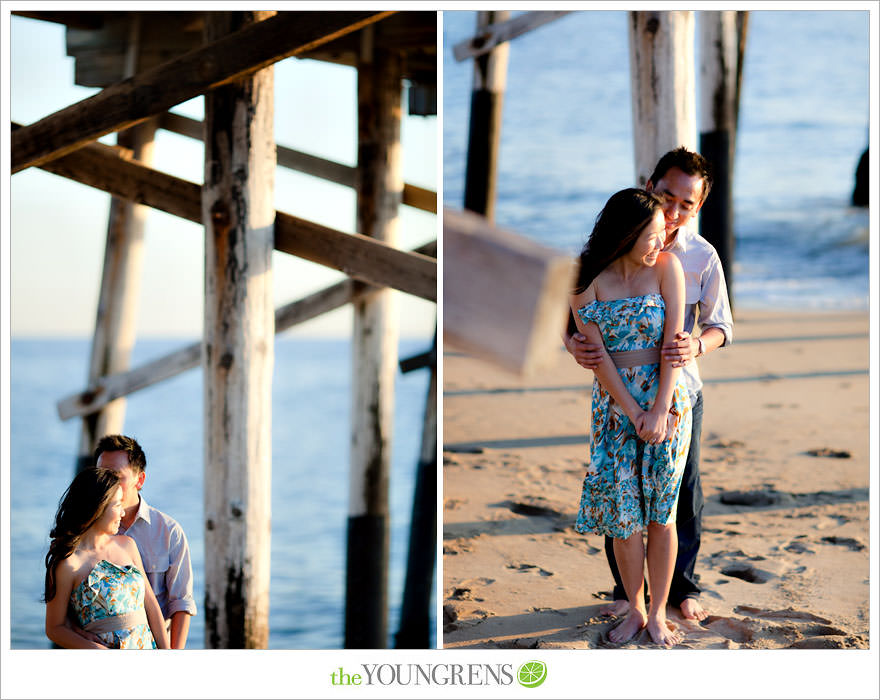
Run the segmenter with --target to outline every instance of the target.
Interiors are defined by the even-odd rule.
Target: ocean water
[[[320,340],[281,336],[276,340],[273,385],[273,430],[272,517],[269,648],[276,649],[330,649],[343,647],[351,367],[349,340]],[[79,427],[77,418],[62,423],[54,407],[59,399],[83,388],[91,341],[12,339],[10,351],[10,445],[11,645],[13,649],[44,649],[50,644],[44,635],[45,606],[41,601],[48,536],[58,501],[72,477]],[[201,613],[192,619],[187,648],[204,648],[204,586],[202,396],[201,372],[195,369],[129,396],[124,429],[143,445],[148,459],[144,498],[178,520],[187,534],[193,559],[195,599]],[[405,571],[415,473],[418,461],[428,382],[427,369],[397,375],[390,500],[391,528],[389,585],[389,646],[398,627]],[[193,340],[140,340],[135,347],[133,364],[154,359]],[[428,350],[429,341],[401,340],[400,358]]]
[[[750,11],[737,140],[734,191],[736,245],[731,292],[735,309],[868,309],[868,210],[849,206],[857,163],[868,142],[869,108],[869,19],[867,11],[758,11]],[[626,11],[578,11],[517,38],[511,43],[504,101],[496,213],[497,224],[574,255],[581,249],[602,206],[612,193],[634,183],[632,112]],[[450,47],[474,34],[476,12],[444,12],[444,205],[462,207],[473,62],[456,62]]]

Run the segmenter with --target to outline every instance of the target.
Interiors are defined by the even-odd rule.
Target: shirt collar
[[[686,252],[693,236],[696,235],[694,229],[693,218],[686,225],[676,230],[675,238],[673,239],[672,243],[664,248],[665,251],[670,251],[677,247],[682,253]]]
[[[143,496],[139,494],[139,505],[137,513],[135,519],[134,523],[139,519],[144,520],[148,525],[150,522],[149,507]]]

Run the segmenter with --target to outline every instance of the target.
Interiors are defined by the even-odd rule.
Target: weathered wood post
[[[486,54],[474,58],[474,73],[471,103],[465,182],[464,207],[484,216],[490,221],[494,220],[497,172],[502,122],[502,111],[509,51],[509,42],[503,42]],[[508,20],[510,11],[479,11],[477,15],[477,33],[492,24]]]
[[[733,178],[738,109],[747,13],[732,11],[700,11],[699,33],[701,58],[700,75],[701,80],[700,153],[713,164],[714,178],[712,193],[701,210],[701,233],[716,249],[719,255],[732,301],[734,247],[735,243],[733,224]]]
[[[274,320],[271,257],[274,241],[274,176],[276,159],[273,129],[273,68],[269,67],[205,94],[205,170],[201,209],[205,228],[205,301],[203,353],[205,416],[205,646],[209,648],[266,648],[268,643],[270,556],[271,417],[271,384],[274,356]],[[205,40],[211,41],[275,12],[206,12]]]
[[[685,146],[692,150],[697,148],[694,61],[694,11],[630,11],[629,26],[636,178],[637,185],[643,188],[660,157],[666,152],[679,146]]]
[[[128,370],[135,339],[140,294],[143,252],[143,233],[149,207],[114,197],[111,201],[102,275],[87,385],[93,386],[101,377]],[[98,439],[106,434],[123,432],[126,399],[119,398],[108,404],[102,409],[83,418],[76,467],[77,471],[94,464],[92,454]],[[134,159],[152,165],[157,120],[150,119],[117,134],[117,143],[132,150]],[[131,13],[123,77],[130,77],[136,73],[140,48],[140,13]]]
[[[353,386],[351,452],[346,588],[345,648],[385,648],[387,644],[387,576],[389,537],[388,508],[388,485],[393,419],[394,381],[397,363],[397,331],[395,292],[384,288],[355,301],[352,343],[353,358],[352,367]],[[402,89],[402,59],[399,54],[379,49],[373,45],[373,29],[369,27],[361,31],[361,49],[358,65],[358,132],[357,231],[393,245],[397,244],[398,214],[403,188],[400,136]]]
[[[426,402],[419,464],[417,469],[410,529],[407,565],[399,628],[395,646],[399,648],[430,648],[430,599],[436,559],[437,495],[436,485],[437,477],[437,379],[436,375],[437,353],[436,329],[433,346],[427,357],[415,358],[418,364],[407,367],[401,362],[402,372],[428,367],[430,372],[429,385]]]

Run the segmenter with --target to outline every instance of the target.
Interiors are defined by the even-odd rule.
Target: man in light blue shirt
[[[148,504],[140,494],[145,480],[146,458],[140,445],[132,438],[121,435],[108,435],[99,440],[95,452],[96,466],[111,469],[119,473],[125,511],[118,533],[130,536],[135,540],[150,582],[168,626],[171,649],[185,649],[191,615],[196,615],[196,606],[193,596],[193,577],[188,544],[182,528],[174,519]]]
[[[682,147],[665,154],[659,161],[645,187],[662,198],[666,229],[665,251],[675,253],[682,265],[685,278],[684,331],[676,336],[676,341],[661,348],[662,359],[682,369],[691,399],[693,416],[691,442],[680,489],[676,525],[678,548],[668,603],[679,608],[686,619],[702,620],[708,616],[699,601],[700,589],[696,582],[694,569],[700,545],[703,498],[699,474],[700,441],[703,411],[702,383],[695,359],[732,342],[732,318],[722,266],[714,247],[694,231],[693,220],[708,196],[712,182],[710,165],[703,157]],[[604,346],[591,344],[575,329],[572,317],[563,339],[566,348],[580,365],[591,370],[597,367],[605,352]],[[614,557],[612,539],[606,536],[605,551],[615,581],[614,602],[602,610],[602,614],[620,616],[627,614],[629,606]]]

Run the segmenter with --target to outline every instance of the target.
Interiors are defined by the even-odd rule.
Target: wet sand
[[[709,617],[701,623],[685,620],[677,609],[669,608],[668,617],[683,637],[679,649],[866,649],[869,629],[869,325],[867,312],[788,315],[744,311],[736,315],[734,344],[699,360],[705,384],[701,471],[705,500],[703,541],[696,568]],[[573,528],[588,451],[586,441],[592,374],[577,366],[560,346],[558,362],[540,374],[523,379],[446,346],[444,358],[444,468],[443,643],[446,648],[614,648],[606,634],[619,620],[599,616],[613,586],[599,535],[579,535]],[[623,648],[656,648],[644,630]]]

